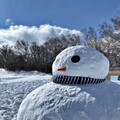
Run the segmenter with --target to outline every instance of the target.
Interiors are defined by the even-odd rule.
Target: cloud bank
[[[6,44],[14,45],[17,40],[24,40],[29,42],[29,43],[33,42],[37,42],[38,44],[42,44],[49,38],[61,37],[63,35],[67,37],[67,36],[71,35],[75,35],[80,36],[81,40],[83,37],[83,33],[79,31],[75,30],[70,30],[66,28],[57,27],[57,26],[46,25],[42,25],[39,27],[34,26],[30,27],[21,25],[14,25],[16,26],[11,26],[7,29],[0,29],[0,43],[1,45]]]

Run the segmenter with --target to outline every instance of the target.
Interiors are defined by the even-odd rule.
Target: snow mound
[[[53,83],[52,82],[44,85],[45,86],[40,87],[33,91],[25,98],[20,106],[20,107],[17,120],[120,120],[120,86],[116,83],[110,81],[106,81],[102,83],[95,85],[71,85],[73,86],[67,85],[61,85]]]

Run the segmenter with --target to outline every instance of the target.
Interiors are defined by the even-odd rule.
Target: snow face
[[[107,81],[100,84],[94,85],[83,85],[73,86],[63,85],[52,83],[45,84],[44,86],[38,88],[29,94],[23,101],[20,107],[18,114],[17,120],[119,120],[120,118],[120,91],[120,85],[117,84],[109,81]]]
[[[109,71],[109,62],[107,58],[102,54],[96,50],[92,48],[83,46],[73,46],[75,47],[70,47],[62,51],[56,58],[53,64],[53,75],[62,75],[75,76],[79,76],[95,78],[104,79],[107,75]]]

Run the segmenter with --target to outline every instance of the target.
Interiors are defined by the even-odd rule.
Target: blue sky
[[[120,0],[0,0],[0,28],[6,28],[10,26],[11,25],[19,25],[34,26],[38,26],[42,24],[49,24],[67,28],[72,29],[76,29],[78,30],[92,26],[96,28],[101,24],[106,21],[110,21],[110,18],[115,17],[115,16],[120,14]]]

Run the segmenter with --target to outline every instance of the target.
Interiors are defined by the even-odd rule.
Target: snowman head
[[[79,76],[91,78],[100,79],[104,79],[107,75],[109,71],[109,62],[107,58],[101,53],[94,49],[86,46],[72,46],[74,47],[70,47],[62,51],[56,58],[54,62],[52,67],[53,73],[53,75],[73,76]]]

